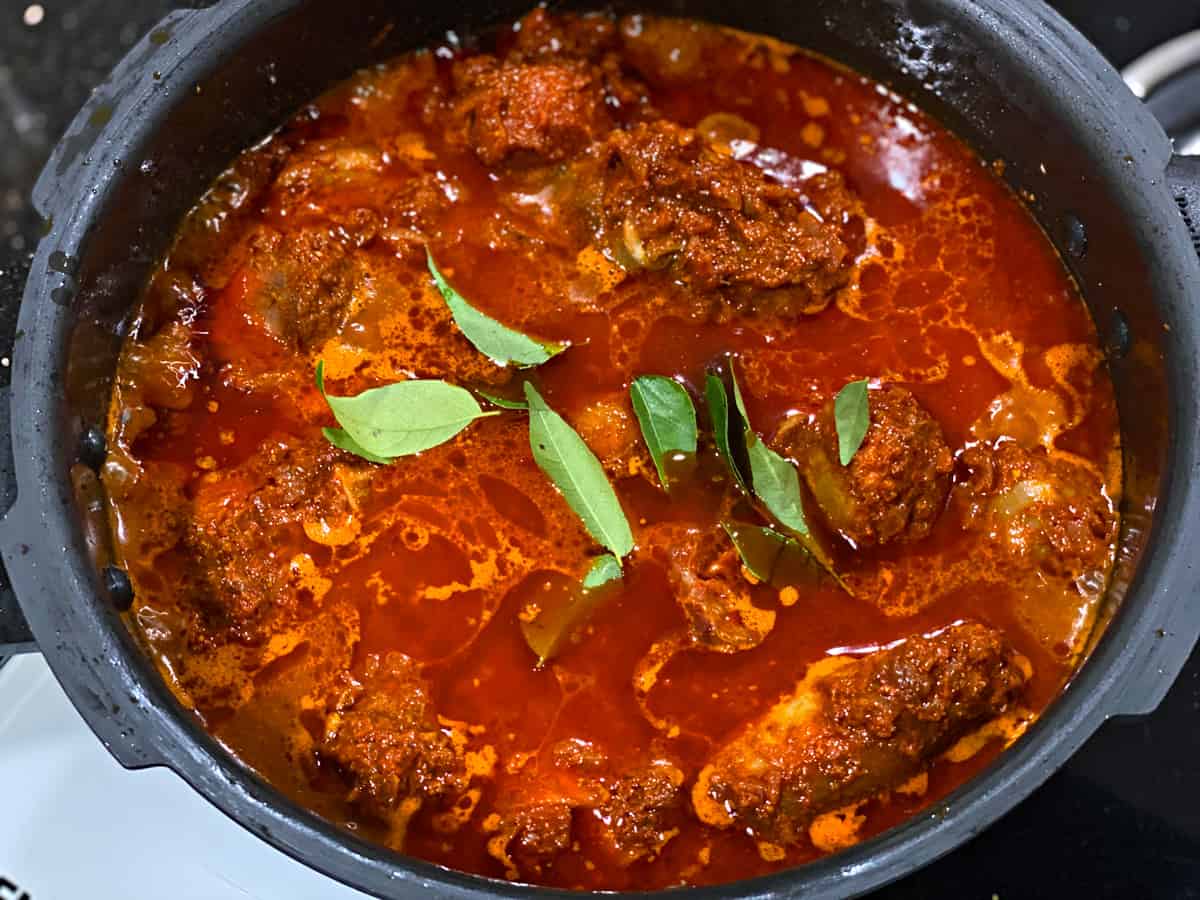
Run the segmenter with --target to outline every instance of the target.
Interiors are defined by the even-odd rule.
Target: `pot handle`
[[[1167,599],[1153,639],[1139,652],[1139,658],[1132,668],[1137,673],[1114,706],[1113,715],[1135,716],[1152,713],[1164,699],[1193,652],[1196,632],[1195,596],[1178,596]],[[1174,155],[1169,162],[1165,173],[1166,183],[1190,235],[1193,246],[1200,257],[1200,156]]]
[[[1200,256],[1200,156],[1174,155],[1168,164],[1166,172],[1167,183],[1191,236],[1193,247]]]
[[[0,518],[10,510],[16,498],[16,485],[10,425],[11,413],[11,359],[17,331],[17,320],[24,278],[27,272],[27,265],[16,264],[0,273]],[[12,654],[36,650],[33,636],[22,614],[2,559],[0,559],[0,659]]]

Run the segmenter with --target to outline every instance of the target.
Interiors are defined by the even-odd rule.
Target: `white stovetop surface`
[[[23,655],[0,668],[0,900],[57,900],[351,900],[366,897],[293,861],[232,822],[167,769],[126,771],[108,754],[74,710],[40,657]]]

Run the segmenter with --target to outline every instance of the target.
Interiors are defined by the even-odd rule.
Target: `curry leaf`
[[[697,423],[695,409],[690,396],[685,388],[673,379],[664,376],[648,375],[636,378],[630,388],[632,405],[663,487],[669,488],[666,466],[668,460],[678,454],[695,454],[697,446]]]
[[[504,325],[476,309],[448,283],[436,265],[431,253],[427,247],[427,266],[455,321],[461,331],[476,348],[500,365],[515,364],[523,367],[540,365],[565,349],[569,345],[562,343],[539,341]]]
[[[492,404],[506,410],[528,411],[528,405],[525,401],[508,398],[477,389],[476,393]]]
[[[622,569],[620,561],[614,556],[610,554],[604,554],[594,560],[592,565],[582,581],[583,588],[588,591],[595,590],[603,585],[622,577]]]
[[[749,462],[753,494],[772,517],[796,538],[811,555],[847,593],[852,593],[835,570],[831,553],[820,537],[810,530],[804,510],[803,495],[798,472],[794,465],[767,446],[752,428],[734,368],[731,363],[730,372],[736,404],[743,421],[745,446]]]
[[[558,654],[571,635],[587,622],[599,606],[613,594],[622,574],[620,562],[609,553],[595,559],[581,583],[567,582],[561,577],[548,579],[538,601],[538,608],[533,618],[520,618],[520,628],[527,644],[537,657],[537,667],[541,667]]]
[[[532,384],[526,381],[524,389],[530,412],[530,441],[534,459],[563,495],[567,502],[579,517],[590,535],[620,559],[634,548],[630,526],[614,490],[607,478],[600,462],[578,434],[544,400]]]
[[[331,443],[376,462],[423,451],[449,440],[478,418],[499,414],[483,412],[474,398],[464,389],[438,380],[408,380],[365,391],[353,397],[330,396],[324,391],[323,360],[316,367],[316,384],[341,428],[325,435]]]
[[[731,440],[732,425],[727,392],[720,377],[712,372],[706,376],[705,393],[714,432],[714,438],[719,452],[738,485],[744,492],[749,493],[749,488],[734,455]]]
[[[868,379],[850,382],[841,389],[835,398],[834,411],[841,466],[848,465],[864,440],[870,423],[868,393]]]
[[[360,446],[344,429],[326,427],[321,429],[325,438],[336,447],[359,456],[371,462],[382,464],[388,464],[394,461],[394,457],[382,457],[371,453]]]
[[[807,535],[809,531],[803,508],[798,472],[791,463],[772,450],[748,429],[747,434],[747,449],[750,461],[753,488],[755,493],[767,509],[781,524],[800,535]]]
[[[809,551],[797,541],[770,527],[730,521],[724,521],[722,526],[729,536],[747,569],[760,581],[778,587],[811,582],[820,575],[820,567]]]
[[[731,364],[730,373],[736,405],[744,424],[744,438],[751,471],[751,483],[753,491],[772,515],[783,525],[801,535],[808,535],[808,527],[804,513],[798,473],[793,465],[767,446],[751,427],[749,417],[735,372]]]

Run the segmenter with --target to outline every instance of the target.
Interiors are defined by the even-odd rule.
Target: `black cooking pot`
[[[104,420],[116,354],[141,288],[188,207],[240,150],[260,139],[302,103],[356,68],[439,38],[449,29],[468,34],[525,12],[527,0],[433,4],[394,0],[227,0],[213,9],[175,13],[132,50],[77,117],[36,184],[34,201],[47,224],[22,301],[13,364],[11,427],[0,432],[0,463],[10,440],[16,475],[0,481],[0,547],[20,608],[7,591],[0,595],[0,644],[40,649],[78,710],[117,759],[128,768],[167,765],[231,817],[293,857],[356,887],[388,897],[430,892],[441,897],[524,894],[529,889],[456,873],[370,845],[291,803],[217,744],[174,698],[122,619],[131,598],[127,578],[112,565],[96,469],[102,460]],[[640,8],[709,19],[810,47],[893,86],[953,128],[986,158],[1004,160],[1004,177],[1021,192],[1081,285],[1107,352],[1121,416],[1125,473],[1121,542],[1102,634],[1071,684],[1028,732],[981,775],[926,813],[868,842],[797,870],[693,893],[713,897],[789,896],[846,897],[897,879],[965,841],[1029,794],[1110,716],[1149,712],[1165,694],[1200,632],[1195,557],[1200,521],[1197,385],[1200,218],[1200,164],[1173,155],[1163,131],[1094,48],[1037,0],[741,0],[647,0]]]

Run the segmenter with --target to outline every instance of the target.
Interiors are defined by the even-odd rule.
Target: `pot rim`
[[[66,406],[58,376],[66,356],[71,313],[56,291],[77,289],[62,259],[78,259],[120,176],[111,161],[127,156],[184,90],[206,74],[205,53],[224,42],[235,49],[242,40],[297,5],[298,0],[228,0],[214,8],[172,14],[151,34],[167,32],[169,41],[142,39],[79,115],[50,160],[35,190],[35,204],[51,226],[38,247],[22,302],[19,326],[24,332],[13,353],[13,422],[31,423],[12,435],[18,485],[18,499],[0,526],[0,548],[26,617],[56,676],[80,712],[118,759],[127,766],[166,765],[231,818],[299,861],[353,887],[387,896],[432,891],[447,897],[580,895],[461,873],[371,844],[291,802],[221,747],[176,700],[109,605],[85,554],[67,551],[80,545],[58,422]],[[1164,337],[1173,418],[1168,460],[1151,534],[1124,601],[1089,658],[1027,733],[986,769],[942,801],[900,825],[847,850],[794,869],[721,885],[686,889],[694,897],[841,897],[875,888],[930,862],[964,842],[1015,806],[1057,769],[1110,715],[1144,711],[1146,692],[1166,691],[1154,668],[1171,669],[1161,631],[1179,629],[1189,649],[1197,629],[1183,608],[1196,591],[1198,577],[1172,550],[1185,544],[1200,518],[1200,492],[1190,475],[1198,469],[1197,402],[1184,387],[1196,381],[1196,326],[1188,317],[1188,285],[1200,284],[1200,268],[1162,177],[1171,149],[1164,135],[1097,50],[1048,7],[1019,0],[974,0],[971,11],[1007,42],[1039,37],[1039,77],[1075,91],[1081,108],[1119,135],[1130,159],[1121,175],[1145,185],[1135,210],[1161,237],[1157,250],[1174,276],[1159,307],[1172,330]],[[99,102],[112,102],[112,113],[105,124],[95,125]],[[152,68],[162,76],[154,82],[144,74]]]

